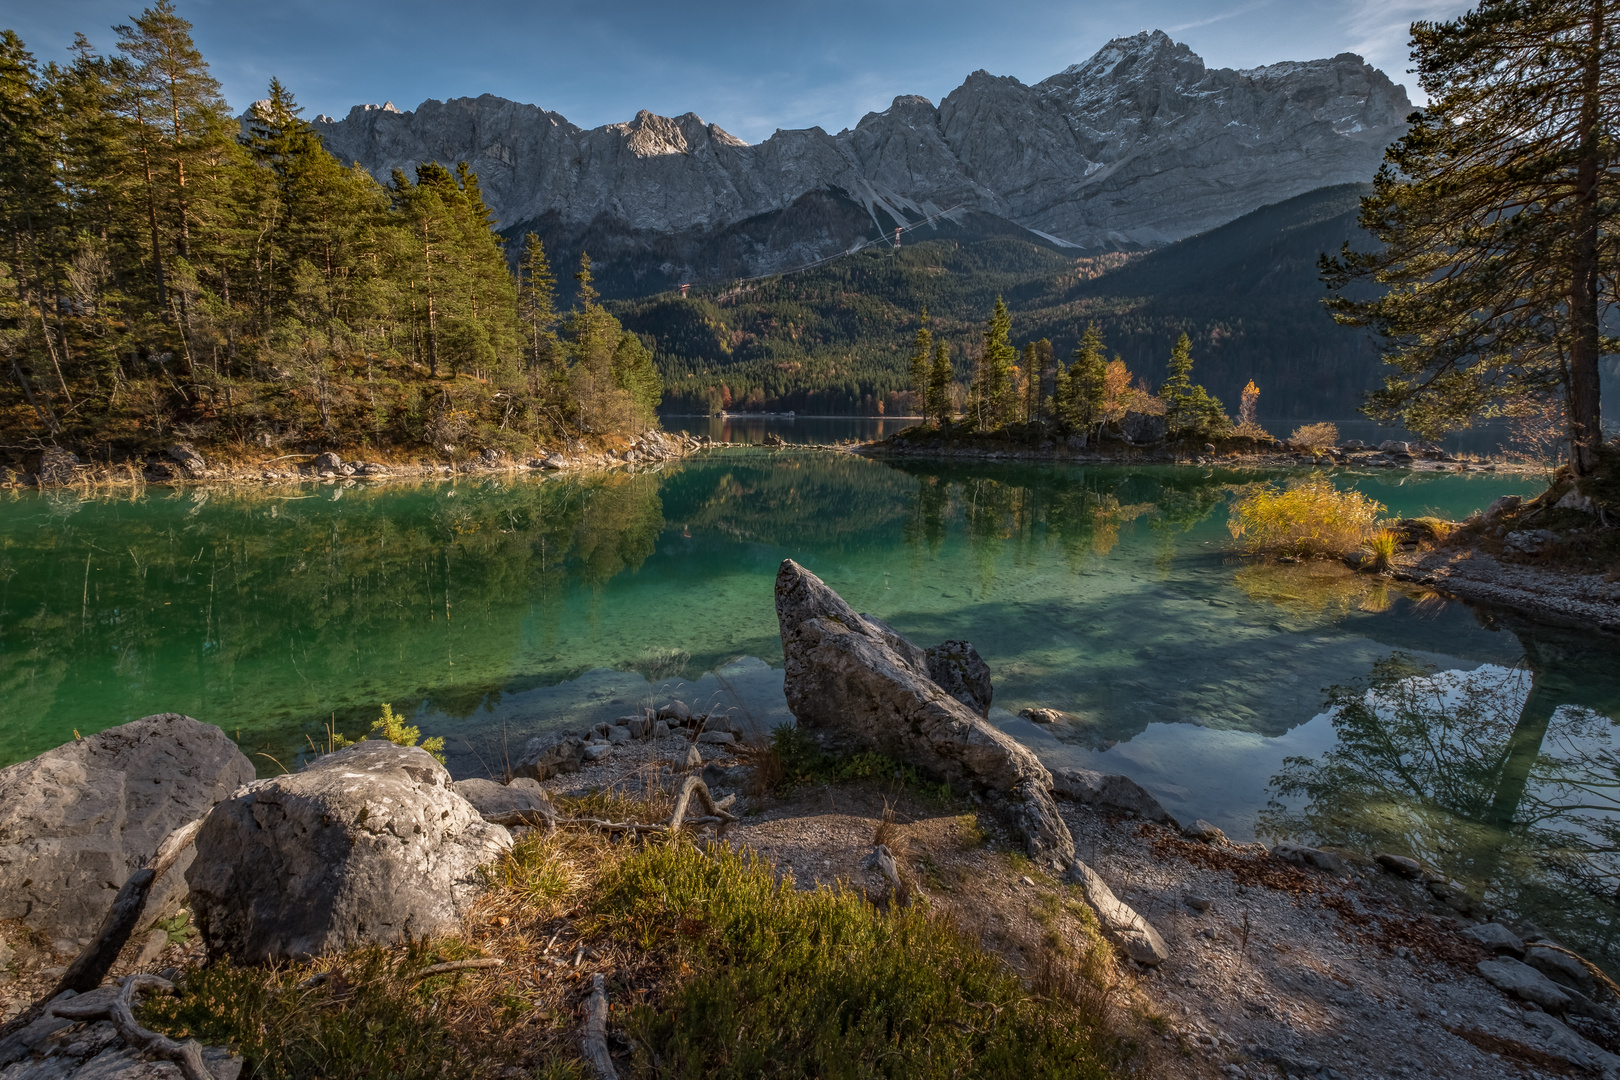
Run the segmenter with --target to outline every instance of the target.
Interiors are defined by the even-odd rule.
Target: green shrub
[[[381,717],[372,723],[371,729],[375,737],[405,747],[417,746],[422,733],[418,727],[406,725],[403,718],[394,713],[390,703],[383,703]],[[446,761],[444,751],[445,739],[441,736],[421,741],[419,746],[442,764]],[[329,751],[355,745],[355,741],[348,739],[333,729],[328,730]]]
[[[1338,490],[1327,478],[1318,476],[1291,483],[1286,488],[1271,484],[1255,485],[1241,491],[1231,507],[1228,528],[1234,538],[1242,540],[1249,551],[1300,556],[1324,555],[1343,556],[1359,549],[1386,507],[1360,492]]]
[[[718,848],[707,855],[686,843],[650,845],[607,872],[594,912],[598,929],[658,958],[677,976],[661,1000],[631,1007],[622,1021],[636,1049],[638,1070],[667,1077],[884,1078],[938,1077],[1105,1078],[1125,1066],[1131,1050],[1109,1032],[1101,1007],[1034,997],[1000,959],[942,919],[915,906],[881,912],[848,887],[798,891],[791,882],[778,883],[768,861]]]

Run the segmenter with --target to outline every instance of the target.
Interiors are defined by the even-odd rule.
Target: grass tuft
[[[1398,550],[1402,535],[1390,527],[1375,530],[1367,539],[1366,546],[1369,556],[1362,569],[1379,573],[1389,569]]]
[[[1002,961],[955,927],[917,906],[878,911],[852,888],[802,890],[778,881],[767,861],[717,848],[707,855],[684,843],[669,843],[634,852],[605,875],[594,911],[598,929],[656,957],[677,975],[659,1001],[630,1008],[623,1021],[637,1054],[637,1071],[673,1077],[1050,1077],[1101,1078],[1115,1075],[1131,1058],[1131,1047],[1110,1032],[1100,999],[1070,993],[1061,1003],[1027,991]]]

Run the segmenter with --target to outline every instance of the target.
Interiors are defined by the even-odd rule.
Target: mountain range
[[[1403,88],[1353,54],[1239,70],[1209,67],[1186,46],[1157,30],[1114,40],[1089,59],[1033,85],[978,70],[938,103],[908,95],[835,135],[818,128],[782,130],[753,146],[690,113],[672,119],[643,111],[629,122],[583,130],[555,112],[489,95],[423,103],[413,111],[357,105],[342,119],[319,116],[313,123],[331,152],[382,177],[428,160],[470,163],[505,235],[537,231],[563,265],[580,249],[589,250],[607,295],[644,296],[683,282],[713,282],[792,269],[907,228],[907,237],[1000,235],[1014,229],[1043,246],[1076,256],[1157,247],[1218,227],[1256,209],[1324,186],[1369,180],[1412,107]]]

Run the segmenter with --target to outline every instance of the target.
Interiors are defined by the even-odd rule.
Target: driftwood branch
[[[139,1026],[133,1015],[132,1004],[135,994],[144,990],[172,991],[173,987],[168,981],[152,975],[132,975],[123,980],[119,994],[109,1002],[80,1004],[72,1000],[52,1007],[52,1014],[74,1021],[107,1019],[111,1021],[125,1042],[145,1053],[177,1064],[187,1080],[216,1080],[202,1060],[200,1045],[194,1039],[180,1043]]]
[[[499,958],[479,958],[465,960],[436,963],[413,973],[411,978],[420,979],[436,975],[466,970],[494,968],[502,966],[505,962]]]
[[[651,824],[628,821],[618,822],[603,819],[579,817],[561,817],[552,809],[529,809],[482,815],[484,821],[509,827],[545,825],[550,831],[562,826],[583,826],[611,833],[628,832],[640,835],[677,832],[685,825],[714,825],[722,827],[736,821],[736,817],[714,800],[706,785],[699,777],[689,776],[684,781],[677,797],[674,813],[663,823]],[[706,816],[690,818],[686,816],[692,798],[697,799]]]
[[[601,1080],[617,1080],[617,1074],[609,1053],[606,1039],[607,1031],[608,1005],[605,992],[603,975],[598,973],[593,976],[591,992],[586,1001],[586,1014],[582,1045],[583,1053]]]
[[[202,818],[174,829],[160,846],[150,866],[133,872],[119,891],[94,940],[74,960],[47,999],[54,998],[68,989],[81,994],[99,987],[142,918],[152,889],[193,842],[202,824]]]

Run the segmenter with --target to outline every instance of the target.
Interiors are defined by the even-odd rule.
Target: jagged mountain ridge
[[[998,218],[1039,234],[1051,244],[1089,248],[1158,246],[1220,225],[1252,210],[1324,185],[1368,180],[1411,107],[1404,90],[1354,54],[1240,71],[1208,68],[1189,48],[1156,31],[1112,41],[1089,60],[1030,87],[1013,78],[977,71],[938,104],[908,95],[833,136],[818,127],[781,131],[753,146],[690,113],[668,119],[643,110],[630,122],[583,130],[555,112],[490,96],[425,102],[412,112],[358,105],[342,120],[318,117],[314,125],[332,153],[381,175],[427,160],[470,163],[508,234],[534,227],[553,245],[587,245],[600,262],[626,259],[644,264],[638,280],[617,291],[644,292],[681,280],[772,272],[838,251],[882,228],[947,213],[956,229]]]

